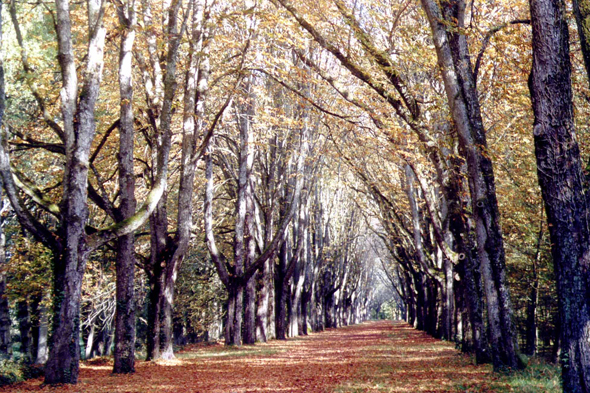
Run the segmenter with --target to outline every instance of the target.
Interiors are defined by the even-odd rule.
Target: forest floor
[[[79,384],[54,387],[42,386],[42,379],[34,379],[9,387],[0,388],[0,392],[95,392],[99,393],[162,392],[203,392],[222,393],[271,392],[320,392],[341,393],[364,392],[524,392],[505,377],[492,373],[490,366],[475,366],[469,357],[459,353],[452,344],[435,339],[400,322],[378,321],[336,329],[301,337],[250,346],[227,348],[220,344],[189,347],[178,353],[176,360],[159,362],[137,362],[135,375],[111,375],[112,360],[103,358],[82,363]],[[550,392],[559,382],[545,378],[542,385],[530,386],[532,392]]]

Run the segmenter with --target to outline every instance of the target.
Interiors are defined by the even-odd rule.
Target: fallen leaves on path
[[[79,384],[55,387],[41,386],[42,379],[30,380],[11,387],[0,388],[0,392],[98,392],[102,393],[197,392],[228,393],[271,392],[443,392],[469,391],[463,387],[478,384],[478,392],[494,392],[484,387],[492,377],[489,367],[472,365],[448,343],[441,342],[411,328],[407,324],[387,321],[379,321],[341,328],[294,339],[233,348],[217,345],[189,348],[178,354],[177,360],[161,362],[137,362],[135,375],[111,375],[112,362],[87,362],[82,364]]]

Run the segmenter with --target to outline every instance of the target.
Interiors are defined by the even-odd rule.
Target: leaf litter
[[[30,380],[11,386],[0,388],[0,392],[19,393],[24,392],[129,393],[207,392],[218,393],[291,392],[295,393],[396,392],[496,392],[498,388],[497,377],[491,373],[491,366],[474,366],[469,358],[455,350],[453,344],[435,339],[401,322],[373,321],[357,325],[328,330],[282,341],[274,340],[268,343],[228,348],[221,344],[190,346],[179,352],[175,360],[154,362],[136,361],[136,374],[112,375],[112,360],[82,362],[78,385],[44,386],[42,378]],[[510,387],[502,386],[502,391],[511,391]]]

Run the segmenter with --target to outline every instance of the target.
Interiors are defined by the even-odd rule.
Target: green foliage
[[[193,248],[189,252],[181,268],[176,286],[176,300],[174,318],[176,324],[183,324],[187,336],[191,335],[195,338],[201,338],[205,336],[211,324],[220,319],[220,307],[225,301],[225,291],[217,276],[214,266],[208,259],[205,249]]]
[[[18,382],[23,381],[24,379],[21,367],[19,363],[13,361],[2,359],[0,362],[0,386],[4,386]]]
[[[388,320],[396,319],[396,315],[398,314],[398,307],[394,300],[392,299],[385,302],[380,306],[378,310],[373,310],[372,317],[374,319],[390,319]]]
[[[43,375],[43,370],[42,366],[27,364],[22,362],[5,359],[0,359],[0,386],[4,386],[27,380],[25,379],[37,378]]]

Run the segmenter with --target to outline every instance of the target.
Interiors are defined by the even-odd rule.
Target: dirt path
[[[432,339],[424,333],[415,331],[405,324],[379,321],[323,332],[306,337],[230,349],[217,345],[183,351],[177,360],[157,363],[138,362],[136,374],[124,376],[111,375],[112,362],[104,360],[82,364],[79,385],[53,388],[40,386],[42,379],[28,381],[10,388],[0,388],[0,392],[89,392],[112,393],[145,392],[218,392],[236,393],[257,392],[421,392],[495,391],[484,388],[491,376],[489,367],[472,366],[467,358],[457,353],[451,344]]]

